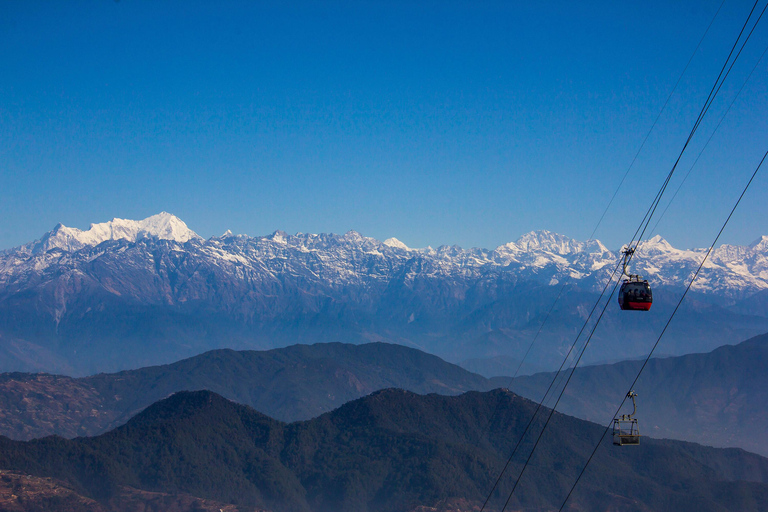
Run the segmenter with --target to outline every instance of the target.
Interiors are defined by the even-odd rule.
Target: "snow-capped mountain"
[[[493,250],[452,246],[412,249],[393,237],[383,242],[352,231],[345,234],[288,234],[278,231],[265,237],[226,234],[204,240],[172,214],[162,213],[140,221],[114,219],[83,231],[59,225],[37,241],[0,253],[0,353],[26,367],[80,371],[99,370],[166,361],[220,346],[267,348],[298,341],[359,340],[383,339],[414,345],[456,359],[465,354],[515,353],[518,345],[524,346],[530,331],[536,330],[562,285],[566,285],[562,317],[554,320],[562,331],[554,337],[563,342],[616,269],[621,255],[595,240],[584,242],[546,231],[531,232]],[[697,308],[707,314],[700,327],[711,337],[720,329],[719,342],[736,332],[753,335],[768,329],[768,318],[746,319],[732,309],[741,301],[768,288],[768,236],[747,247],[723,246],[714,251],[693,288],[706,300]],[[658,236],[642,243],[632,263],[631,272],[643,274],[656,288],[682,289],[705,254],[704,249],[678,250]],[[636,322],[637,317],[620,317],[605,338],[622,331],[627,321]],[[656,295],[661,313],[674,294]],[[58,361],[48,367],[34,361]],[[708,325],[716,320],[728,328]],[[628,347],[621,355],[636,355]],[[711,307],[732,307],[712,312]]]
[[[19,247],[16,251],[23,254],[47,252],[55,248],[70,252],[76,251],[87,246],[94,246],[108,240],[125,240],[133,242],[145,237],[152,237],[179,242],[186,242],[192,239],[202,239],[194,231],[190,230],[184,222],[177,217],[166,212],[162,212],[139,221],[116,218],[104,223],[92,224],[89,229],[84,231],[59,224],[50,232],[45,234],[41,239],[26,245]]]

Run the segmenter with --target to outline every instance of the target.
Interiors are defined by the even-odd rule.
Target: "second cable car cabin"
[[[622,274],[626,276],[619,291],[618,298],[619,305],[622,310],[629,310],[646,311],[650,310],[653,301],[652,290],[647,280],[642,280],[640,275],[630,274],[627,271],[627,266],[631,257],[634,253],[634,248],[628,248],[623,251],[624,256],[623,269]]]
[[[630,391],[626,396],[632,400],[633,408],[632,414],[623,414],[613,419],[613,444],[618,446],[633,445],[640,445],[640,434],[638,426],[638,420],[633,416],[637,413],[636,402],[637,395],[634,391]]]

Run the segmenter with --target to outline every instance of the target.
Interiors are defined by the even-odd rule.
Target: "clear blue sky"
[[[58,223],[80,228],[116,217],[140,219],[161,211],[173,212],[204,237],[230,230],[257,236],[279,229],[289,232],[345,232],[350,229],[381,239],[395,236],[411,246],[454,244],[492,248],[535,229],[548,229],[582,240],[588,237],[721,1],[661,2],[470,2],[435,1],[277,2],[112,1],[44,2],[3,0],[0,11],[0,250],[33,240]],[[656,231],[678,248],[708,245],[768,145],[768,56],[762,61]],[[613,249],[627,241],[671,166],[753,2],[727,1],[596,236]],[[675,188],[768,43],[768,14],[744,51],[671,185]],[[752,188],[722,241],[745,244],[768,232],[767,167]]]

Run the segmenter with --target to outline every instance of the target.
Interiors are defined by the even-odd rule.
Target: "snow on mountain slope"
[[[234,236],[230,233],[204,240],[173,215],[164,212],[140,221],[120,219],[93,225],[85,231],[59,225],[39,240],[0,254],[0,286],[12,283],[23,289],[26,281],[35,282],[51,267],[88,274],[84,265],[119,250],[127,251],[122,245],[104,248],[102,252],[90,250],[101,243],[110,240],[134,243],[156,239],[179,243],[174,250],[188,253],[201,263],[206,261],[236,281],[277,282],[291,276],[332,289],[354,286],[378,286],[396,279],[449,279],[476,280],[500,273],[553,285],[569,281],[591,290],[602,289],[620,260],[620,250],[611,251],[597,240],[582,242],[548,231],[532,232],[493,250],[453,246],[413,249],[394,238],[381,242],[353,231],[343,234],[289,234],[279,231],[262,237]],[[722,246],[714,251],[693,287],[697,292],[716,294],[738,300],[768,288],[768,237],[763,237],[749,246]],[[653,285],[684,286],[706,253],[705,249],[679,250],[659,236],[641,243],[630,269],[646,277]],[[151,273],[155,264],[147,260],[141,264]],[[137,259],[145,259],[141,252],[129,252]],[[1,296],[10,290],[0,290]]]
[[[104,223],[91,224],[90,228],[84,231],[59,224],[50,232],[37,241],[19,248],[21,252],[40,253],[56,248],[71,252],[90,246],[94,246],[108,240],[125,240],[133,242],[144,237],[156,237],[160,239],[171,240],[183,243],[193,239],[202,239],[194,231],[190,230],[184,222],[175,216],[166,212],[162,212],[139,221],[116,218]]]
[[[353,231],[341,235],[274,232],[266,236],[253,237],[229,233],[203,240],[172,214],[163,213],[140,221],[116,219],[84,231],[59,226],[38,241],[0,253],[0,367],[7,370],[73,368],[78,372],[105,371],[167,362],[217,347],[271,348],[297,342],[385,340],[415,346],[460,359],[502,354],[519,357],[527,339],[537,331],[561,284],[568,283],[564,305],[544,337],[555,349],[545,351],[533,362],[547,368],[587,313],[587,304],[601,291],[621,259],[620,250],[610,251],[596,239],[584,242],[546,231],[532,232],[493,250],[452,246],[409,248],[394,238],[383,242]],[[709,348],[768,331],[768,315],[759,310],[760,300],[750,303],[751,309],[725,310],[768,289],[768,240],[763,238],[748,247],[722,246],[704,268],[693,289],[699,292],[679,316],[678,333],[668,335],[670,354]],[[642,333],[656,329],[680,292],[662,287],[684,287],[706,251],[702,249],[679,250],[658,236],[641,244],[629,270],[646,276],[658,292],[652,313],[619,318],[609,310],[604,330],[595,339],[610,340],[622,336],[622,348],[593,343],[592,361],[639,356],[645,350]],[[31,347],[56,359],[57,366],[26,360]]]
[[[722,245],[714,250],[706,262],[691,289],[698,292],[711,293],[733,298],[743,298],[768,287],[768,248],[756,243],[749,246]],[[684,250],[676,249],[660,236],[656,236],[641,244],[633,261],[633,271],[644,275],[652,284],[676,286],[685,286],[706,255],[707,248]]]
[[[410,248],[405,244],[401,241],[396,238],[392,237],[384,241],[384,244],[391,247],[398,248],[405,250],[410,250]]]

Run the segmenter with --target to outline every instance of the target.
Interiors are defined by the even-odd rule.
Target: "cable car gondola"
[[[640,280],[640,276],[632,275],[625,279],[619,291],[618,300],[621,310],[631,310],[646,311],[650,310],[652,303],[652,290],[647,280]]]
[[[630,391],[626,397],[632,399],[633,407],[633,412],[630,414],[623,414],[613,419],[613,444],[618,446],[631,445],[639,445],[640,441],[640,436],[637,419],[633,417],[636,413],[636,405],[635,398],[637,395],[634,391]]]
[[[622,310],[649,311],[653,301],[652,290],[647,280],[643,280],[640,275],[628,274],[626,270],[629,256],[634,253],[634,249],[628,248],[623,252],[624,256],[624,263],[623,274],[628,277],[624,280],[620,288],[618,295],[618,302]]]

